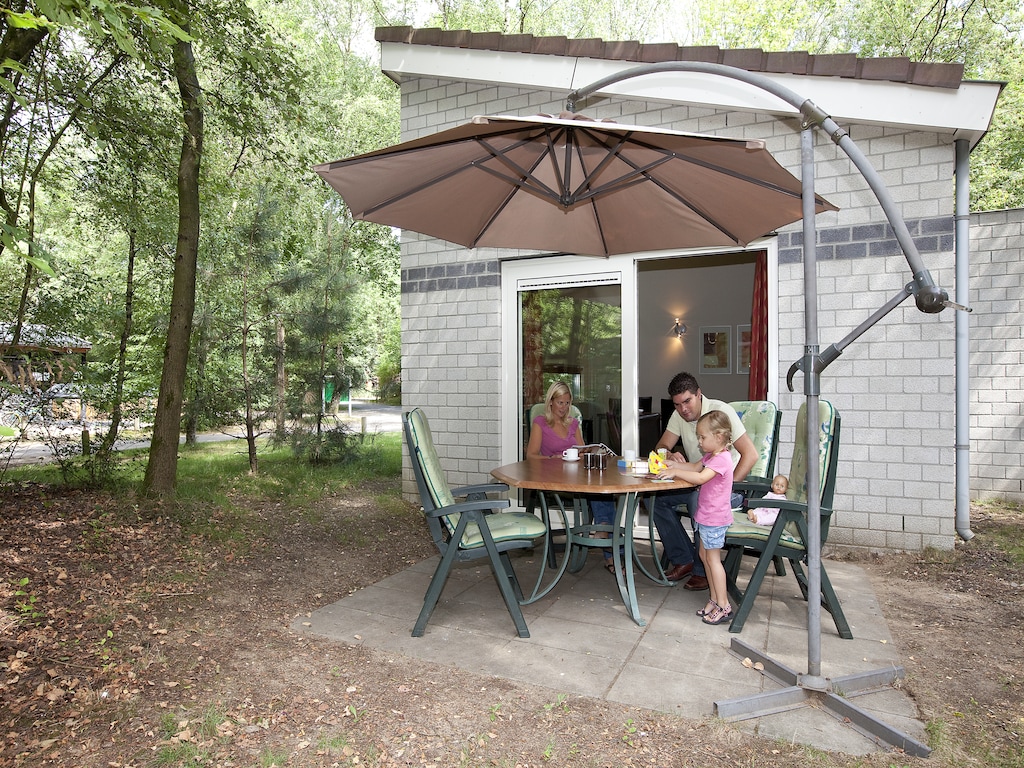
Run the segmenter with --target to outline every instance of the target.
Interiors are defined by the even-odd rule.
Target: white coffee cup
[[[563,459],[568,460],[574,461],[579,459],[579,450],[575,447],[565,449],[562,454]]]
[[[626,449],[623,453],[623,457],[627,464],[632,463],[636,458],[636,451],[631,449]]]

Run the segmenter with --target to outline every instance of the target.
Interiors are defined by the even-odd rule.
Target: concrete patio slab
[[[349,644],[359,644],[469,671],[549,688],[558,693],[578,694],[695,719],[713,716],[715,702],[752,696],[782,687],[755,669],[747,668],[730,648],[733,637],[799,673],[807,672],[807,610],[793,575],[769,575],[741,634],[729,634],[726,626],[707,626],[694,614],[706,601],[708,593],[658,586],[638,574],[638,601],[647,626],[639,627],[628,618],[613,577],[602,568],[600,554],[592,552],[582,572],[566,575],[548,596],[522,609],[532,637],[519,639],[487,565],[475,564],[458,567],[449,580],[421,639],[410,634],[438,558],[431,558],[294,622],[293,628]],[[871,585],[864,571],[854,564],[825,561],[827,571],[841,600],[855,639],[841,640],[829,613],[821,611],[821,673],[827,679],[900,666],[900,661]],[[733,727],[768,737],[857,755],[886,749],[814,705],[734,723]],[[896,686],[854,697],[854,703],[888,726],[924,744],[928,740],[913,701]],[[528,553],[512,557],[522,585],[531,584],[541,565],[539,557]],[[750,566],[745,563],[739,582],[744,585]],[[452,643],[457,643],[461,653],[451,654]]]

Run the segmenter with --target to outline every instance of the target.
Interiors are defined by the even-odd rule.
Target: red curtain
[[[767,271],[767,253],[762,251],[756,257],[751,323],[750,367],[748,387],[748,400],[763,400],[767,398],[768,386],[767,358],[768,352],[768,294]]]

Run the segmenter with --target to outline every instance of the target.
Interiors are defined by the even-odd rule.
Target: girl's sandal
[[[732,613],[731,606],[724,607],[719,605],[716,610],[702,617],[702,621],[706,624],[713,625],[718,625],[724,623],[732,618]]]
[[[709,615],[713,612],[720,607],[715,601],[709,600],[708,604],[703,608],[696,611],[696,616],[703,617]]]

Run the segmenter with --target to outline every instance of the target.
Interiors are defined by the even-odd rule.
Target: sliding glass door
[[[564,382],[571,389],[574,403],[581,411],[584,442],[612,444],[619,441],[619,427],[622,392],[622,312],[620,283],[604,283],[543,285],[524,288],[518,292],[518,306],[521,356],[519,360],[522,421],[520,428],[521,443],[524,448],[529,436],[530,423],[527,415],[534,404],[543,402],[549,386],[556,381]]]
[[[632,258],[591,260],[551,257],[547,258],[505,262],[502,269],[503,355],[502,461],[511,462],[523,459],[529,435],[529,411],[535,404],[542,403],[549,386],[556,381],[566,382],[581,413],[584,440],[589,443],[604,443],[618,451],[623,435],[635,427],[634,409],[621,409],[621,403],[636,399],[636,354],[635,271]]]

